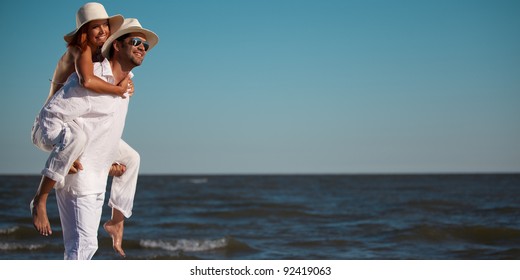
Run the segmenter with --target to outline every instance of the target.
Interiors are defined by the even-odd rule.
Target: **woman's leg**
[[[122,248],[122,244],[124,225],[124,217],[129,218],[132,214],[133,204],[136,190],[137,180],[140,163],[140,157],[138,153],[125,142],[121,138],[119,145],[119,155],[116,161],[126,166],[126,170],[122,175],[113,177],[109,202],[108,206],[112,207],[112,218],[104,224],[104,227],[107,232],[112,237],[114,250],[122,256],[126,256]]]
[[[30,207],[33,219],[33,225],[38,232],[42,235],[47,236],[52,233],[46,207],[48,196],[51,191],[55,187],[56,183],[62,181],[73,165],[77,169],[82,169],[81,164],[75,160],[81,155],[86,144],[87,138],[84,133],[75,122],[68,123],[64,128],[58,138],[60,141],[53,146],[49,145],[52,141],[43,137],[39,126],[36,121],[32,131],[33,143],[40,148],[51,152],[47,161],[45,168],[42,172],[43,175],[38,188],[34,197],[30,204]]]

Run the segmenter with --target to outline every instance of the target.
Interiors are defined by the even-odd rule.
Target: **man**
[[[102,95],[89,91],[80,85],[77,74],[73,74],[48,103],[45,108],[49,116],[54,116],[46,120],[49,126],[63,126],[72,121],[79,126],[88,138],[81,156],[78,160],[82,163],[83,171],[73,175],[66,176],[62,187],[56,189],[56,193],[63,233],[65,249],[65,259],[91,259],[97,250],[98,246],[97,233],[99,227],[106,188],[108,173],[112,164],[118,157],[118,147],[123,131],[129,99],[111,95]],[[157,44],[158,38],[156,34],[149,30],[142,28],[137,19],[126,19],[120,29],[109,37],[103,46],[102,53],[107,59],[94,65],[94,72],[96,76],[113,84],[117,84],[130,74],[134,67],[141,65],[147,52]],[[122,237],[122,224],[104,224],[105,229],[113,237]],[[125,217],[112,217],[121,221]]]

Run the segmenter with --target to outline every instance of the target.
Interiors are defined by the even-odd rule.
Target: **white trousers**
[[[56,139],[49,139],[45,138],[40,126],[38,117],[37,117],[32,128],[32,143],[42,150],[50,153],[44,169],[42,171],[42,175],[52,179],[60,183],[68,173],[73,163],[82,153],[87,142],[87,136],[75,122],[71,122],[66,124],[60,134]],[[124,141],[121,139],[118,146],[118,155],[116,161],[126,166],[126,170],[122,176],[114,177],[112,182],[109,206],[122,212],[127,219],[132,215],[133,203],[136,190],[138,174],[140,165],[140,157],[138,153]],[[61,184],[56,184],[57,190]]]
[[[42,130],[39,121],[39,117],[36,117],[31,133],[33,144],[42,150],[50,153],[44,169],[42,170],[41,174],[57,182],[61,182],[68,173],[74,161],[82,154],[88,138],[78,125],[73,121],[65,124],[60,133],[56,138],[52,139],[47,138],[45,133]],[[60,184],[56,184],[56,188],[59,188]]]
[[[56,190],[57,201],[63,233],[63,238],[65,247],[64,260],[91,260],[98,248],[98,241],[97,236],[100,223],[104,199],[104,193],[79,196],[75,195],[71,192],[67,191],[67,188],[61,188]]]
[[[133,204],[136,190],[138,175],[140,164],[140,157],[138,153],[124,141],[121,139],[119,143],[118,154],[116,161],[126,166],[126,171],[121,176],[113,177],[111,189],[110,193],[109,206],[119,210],[128,219],[132,214]]]

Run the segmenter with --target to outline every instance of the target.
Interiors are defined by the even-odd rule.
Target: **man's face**
[[[146,55],[146,52],[148,48],[148,43],[147,43],[145,35],[141,33],[131,33],[127,38],[123,40],[121,50],[121,55],[129,60],[133,65],[133,66],[137,66],[141,65]]]

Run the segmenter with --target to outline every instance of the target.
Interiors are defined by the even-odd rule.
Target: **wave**
[[[0,228],[0,235],[11,235],[17,232],[18,230],[19,232],[20,227],[18,226],[12,226],[14,227],[4,228]]]
[[[206,178],[192,178],[194,179],[189,179],[188,182],[192,184],[204,184],[208,183],[208,179]]]
[[[153,249],[160,249],[168,251],[197,252],[211,251],[218,250],[224,250],[228,252],[234,252],[249,251],[254,250],[246,244],[235,239],[231,237],[224,237],[217,239],[194,239],[164,240],[140,240],[139,244],[141,247]]]
[[[19,252],[32,251],[30,252],[46,249],[53,249],[52,245],[43,243],[35,243],[35,241],[32,241],[37,234],[33,228],[26,227],[20,226],[11,226],[13,227],[0,228],[0,236],[4,239],[0,244],[0,252],[7,254],[13,252]]]
[[[25,226],[12,226],[10,227],[0,228],[0,259],[13,259],[17,260],[28,259],[58,259],[62,258],[63,251],[62,236],[61,232],[54,231],[52,236],[47,238],[43,238],[36,232],[34,228]]]
[[[157,249],[157,248],[169,251],[175,251],[196,252],[214,250],[223,248],[227,246],[227,240],[224,238],[220,239],[214,240],[190,240],[184,239],[172,241],[154,240],[141,240],[140,244],[142,247],[149,248]]]
[[[518,229],[503,227],[470,226],[466,226],[464,227],[459,227],[449,230],[449,233],[453,236],[457,238],[476,243],[489,244],[489,245],[498,244],[520,244],[520,230]]]
[[[453,201],[437,199],[431,199],[429,200],[416,200],[406,203],[407,207],[404,209],[409,209],[409,208],[421,210],[429,212],[440,212],[450,210],[450,211],[458,209],[466,209],[472,207],[468,203],[459,201]]]
[[[13,227],[1,228],[0,229],[0,237],[3,236],[3,237],[16,239],[23,240],[28,240],[36,238],[40,236],[33,227],[25,226],[11,226]],[[62,236],[62,231],[57,229],[53,229],[52,237],[56,237],[61,238]]]
[[[32,244],[12,243],[2,243],[4,242],[0,243],[0,251],[33,251],[41,249],[45,247],[46,247],[46,245],[40,244]]]
[[[488,245],[511,244],[520,244],[520,229],[505,227],[493,227],[477,225],[469,225],[461,226],[453,225],[443,226],[422,225],[409,229],[400,231],[397,235],[397,239],[408,240],[421,240],[429,242],[462,241],[472,243]]]

